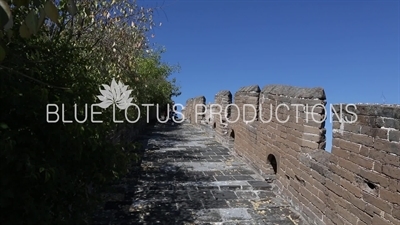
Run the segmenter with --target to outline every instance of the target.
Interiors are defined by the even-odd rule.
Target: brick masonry
[[[307,219],[310,224],[351,224],[355,225],[384,224],[393,225],[400,224],[400,105],[390,105],[358,104],[354,107],[346,104],[338,104],[331,107],[326,105],[326,96],[323,88],[303,88],[280,85],[268,85],[261,89],[256,85],[240,88],[234,95],[233,101],[229,91],[221,91],[215,97],[214,103],[223,105],[227,110],[226,116],[223,108],[221,116],[198,110],[196,115],[194,105],[205,104],[205,96],[194,98],[187,100],[184,117],[193,124],[208,126],[215,131],[217,141],[221,142],[232,143],[232,149],[266,178],[270,176],[271,166],[276,172],[277,193],[282,196]],[[333,140],[331,153],[325,151],[326,139],[325,122],[330,122],[331,117],[333,125]],[[214,110],[209,106],[203,109]],[[234,106],[228,106],[233,102]]]

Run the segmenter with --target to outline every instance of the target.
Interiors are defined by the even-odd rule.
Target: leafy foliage
[[[112,109],[101,110],[102,115],[95,115],[95,120],[102,120],[104,123],[90,123],[91,104],[98,102],[100,84],[109,84],[112,79],[122,82],[132,90],[131,96],[136,104],[151,103],[164,105],[170,102],[171,96],[180,94],[175,80],[168,77],[179,68],[161,62],[162,51],[150,49],[147,37],[154,26],[151,9],[146,9],[138,6],[135,1],[127,0],[100,1],[84,0],[16,0],[10,1],[0,0],[0,91],[0,172],[0,207],[2,223],[7,224],[80,224],[89,223],[92,210],[98,203],[100,192],[103,186],[125,174],[128,169],[128,163],[134,157],[135,144],[128,140],[111,141],[119,128],[112,120],[113,116]],[[72,122],[47,123],[46,118],[46,107],[48,103],[57,104],[59,115]],[[75,122],[87,118],[85,123]]]

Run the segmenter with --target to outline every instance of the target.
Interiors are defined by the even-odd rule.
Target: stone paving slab
[[[229,225],[246,224],[266,224],[301,225],[305,224],[294,210],[290,208],[289,204],[273,193],[274,185],[272,181],[266,181],[246,164],[210,136],[199,129],[189,124],[182,124],[173,126],[159,125],[154,127],[149,135],[143,135],[143,140],[147,140],[140,171],[125,178],[112,193],[108,193],[108,200],[103,208],[95,217],[95,224],[219,224]]]

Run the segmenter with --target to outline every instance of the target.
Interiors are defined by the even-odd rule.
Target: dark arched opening
[[[230,137],[233,139],[235,139],[235,133],[233,129],[230,134]]]
[[[268,162],[269,162],[273,169],[275,174],[277,173],[277,161],[274,155],[273,154],[269,154],[267,158]]]
[[[216,129],[216,123],[214,121],[213,125],[213,129]]]

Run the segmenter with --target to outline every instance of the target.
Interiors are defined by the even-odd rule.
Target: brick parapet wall
[[[326,186],[329,190],[328,195],[329,201],[328,207],[331,212],[341,212],[332,216],[332,221],[352,223],[356,220],[358,224],[400,224],[400,119],[400,106],[376,105],[356,105],[355,115],[350,115],[343,106],[341,110],[339,105],[335,105],[334,109],[338,114],[334,113],[332,155],[330,159],[329,167],[333,175],[327,178]],[[346,124],[345,119],[349,120]]]
[[[202,123],[208,125],[212,124],[213,119],[214,120],[213,116],[214,117],[212,113],[211,112],[211,107],[210,109],[211,105],[210,104],[206,104],[208,105],[205,105],[205,110],[204,114],[205,112],[204,117]]]
[[[248,107],[245,111],[250,110],[245,118],[249,120],[256,114],[256,120],[252,122],[243,122],[242,114],[236,123],[229,123],[228,129],[235,132],[234,151],[241,156],[263,175],[268,178],[271,174],[274,158],[276,162],[276,191],[301,212],[310,224],[354,224],[358,225],[371,224],[387,224],[391,225],[400,224],[400,106],[376,105],[358,105],[346,108],[346,104],[336,105],[331,109],[327,106],[325,93],[322,88],[302,88],[279,85],[267,85],[261,90],[255,85],[242,88],[235,93],[234,104],[238,105],[241,112],[232,107],[230,121],[235,120],[239,113],[243,113],[243,104],[251,104],[256,106],[256,112]],[[325,145],[325,132],[324,123],[312,121],[312,116],[322,122],[326,116],[328,123],[333,117],[333,134],[332,153],[324,151]],[[343,122],[340,118],[345,118],[348,122]],[[279,104],[288,105],[289,109],[284,106]],[[301,104],[297,109],[295,104]],[[286,123],[279,122],[286,119]]]
[[[228,146],[233,147],[233,139],[231,138],[232,130],[228,121],[231,117],[231,110],[229,106],[232,102],[232,95],[230,91],[226,90],[222,90],[215,95],[214,104],[211,108],[213,112],[214,117],[212,118],[214,119],[212,123],[213,129],[215,129],[215,138],[220,142]]]
[[[258,163],[267,157],[260,156],[265,154],[257,151],[257,127],[259,100],[260,93],[260,89],[258,85],[252,85],[250,86],[242,87],[235,93],[234,98],[234,105],[238,107],[232,107],[232,115],[230,121],[236,121],[231,123],[230,122],[230,127],[235,135],[234,148],[237,154],[241,156],[260,172],[261,175],[266,173],[260,168],[256,165],[262,165]]]
[[[193,98],[191,98],[186,101],[184,110],[182,110],[182,113],[185,120],[190,121],[191,121],[191,114],[193,110]]]
[[[213,112],[214,116],[213,125],[217,133],[221,136],[228,138],[229,132],[228,124],[227,122],[227,118],[230,118],[230,110],[228,106],[232,103],[232,95],[230,91],[229,91],[224,90],[219,92],[215,95],[214,104],[211,109]]]
[[[186,120],[193,124],[200,124],[206,117],[206,100],[204,96],[200,96],[193,98],[189,99],[186,103],[184,115],[185,119]]]

